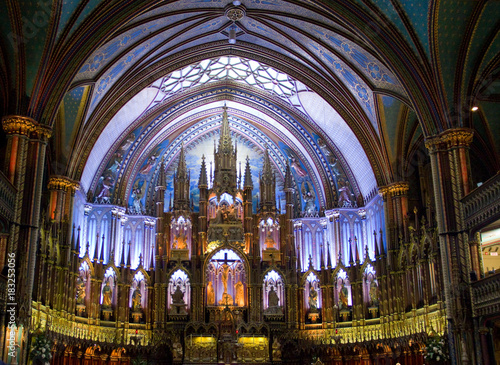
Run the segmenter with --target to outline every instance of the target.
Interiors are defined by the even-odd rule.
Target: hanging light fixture
[[[233,24],[229,29],[229,37],[228,42],[231,44],[235,44],[236,42],[236,26]]]

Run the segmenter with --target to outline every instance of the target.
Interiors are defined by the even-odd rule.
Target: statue
[[[268,294],[268,306],[271,307],[275,307],[279,306],[279,298],[275,290],[274,291],[274,286],[271,286],[271,288]]]
[[[81,276],[79,276],[77,280],[76,291],[77,291],[76,300],[77,304],[84,304],[84,302],[86,295],[86,284],[84,280],[83,280]]]
[[[225,262],[222,266],[222,281],[224,289],[224,293],[227,293],[228,280],[229,268],[230,270],[229,266]]]
[[[187,249],[187,246],[186,237],[183,230],[182,229],[179,235],[175,237],[173,244],[173,249]]]
[[[348,290],[345,286],[343,282],[339,294],[339,298],[340,306],[339,304],[340,309],[347,309],[348,307]]]
[[[267,235],[265,241],[266,249],[276,249],[275,246],[275,242],[273,238],[271,236],[271,232],[269,231],[268,230]]]
[[[172,347],[173,347],[173,352],[172,350],[174,360],[182,360],[183,350],[182,346],[180,342],[175,342]]]
[[[224,291],[222,297],[222,299],[218,303],[224,305],[228,305],[232,304],[233,300],[230,294],[228,294],[227,290],[228,282],[228,278],[230,267],[225,262],[222,266],[222,280],[221,278],[224,287]]]
[[[370,298],[370,305],[373,306],[378,306],[379,304],[378,291],[378,287],[375,281],[376,280],[372,280],[370,284],[369,296]]]
[[[132,309],[135,311],[141,311],[142,309],[142,302],[141,304],[142,299],[142,295],[139,288],[136,288],[133,293],[132,300]]]
[[[237,281],[239,282],[235,285],[235,293],[236,293],[235,297],[236,305],[240,307],[244,307],[245,306],[244,293],[244,287],[241,281]]]
[[[109,283],[109,279],[107,280],[102,292],[102,304],[103,308],[107,308],[105,309],[111,308],[112,304],[112,296],[113,292],[111,287]]]
[[[281,360],[282,353],[281,350],[281,345],[277,339],[278,338],[275,338],[272,345],[272,358],[274,361],[278,361]]]
[[[177,285],[176,289],[172,295],[172,303],[175,304],[184,304],[184,294],[181,289],[180,285]]]
[[[212,281],[210,281],[207,286],[207,305],[214,305],[215,303],[215,295]]]
[[[318,294],[316,290],[314,288],[312,284],[310,285],[309,296],[309,303],[310,311],[313,312],[317,312],[317,302]]]
[[[226,207],[226,205],[225,204],[221,204],[217,209],[215,218],[214,223],[217,224],[221,224],[225,223]]]

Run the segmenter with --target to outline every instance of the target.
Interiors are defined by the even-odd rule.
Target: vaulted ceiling
[[[270,150],[279,175],[288,163],[294,165],[297,180],[308,174],[320,207],[333,207],[339,188],[349,184],[354,196],[370,197],[377,187],[407,178],[426,137],[456,126],[476,129],[471,158],[481,164],[478,182],[499,170],[500,126],[499,116],[500,1],[445,0],[437,1],[368,0],[307,1],[258,0],[98,1],[21,1],[7,0],[0,4],[1,29],[0,97],[2,114],[24,114],[55,128],[50,147],[51,173],[66,175],[81,182],[83,189],[98,195],[98,186],[112,176],[115,202],[128,200],[137,183],[156,179],[159,159],[165,159],[171,170],[182,144],[193,155],[212,154],[208,147],[216,139],[224,103],[228,108],[231,128],[242,153],[257,159],[266,148]],[[479,106],[478,112],[471,112],[472,106]]]

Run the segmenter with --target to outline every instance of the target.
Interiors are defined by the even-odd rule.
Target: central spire
[[[237,188],[237,160],[236,162],[237,151],[236,147],[233,147],[226,105],[223,106],[222,123],[220,133],[220,137],[217,150],[214,151],[214,159],[215,165],[213,187],[212,189],[218,197],[225,192],[235,196]]]
[[[219,142],[218,151],[220,153],[233,153],[233,148],[228,118],[227,110],[227,106],[224,104],[223,108],[222,123]]]

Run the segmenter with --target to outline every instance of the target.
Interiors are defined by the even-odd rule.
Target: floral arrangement
[[[443,337],[433,336],[434,337],[429,337],[428,342],[427,340],[424,358],[427,360],[431,360],[439,362],[443,362],[449,359],[448,351],[448,347]]]
[[[52,354],[51,350],[52,344],[50,340],[43,335],[40,335],[36,337],[31,349],[30,358],[35,361],[40,361],[44,363],[49,363],[52,358]]]

